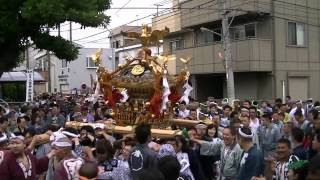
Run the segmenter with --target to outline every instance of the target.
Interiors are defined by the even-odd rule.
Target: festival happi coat
[[[152,132],[154,136],[172,136],[178,132],[169,129],[173,122],[177,124],[192,125],[198,123],[198,121],[193,122],[186,120],[173,119],[173,114],[178,102],[187,99],[192,88],[188,83],[189,75],[188,65],[191,59],[178,58],[185,66],[178,75],[173,75],[168,73],[168,62],[177,59],[173,56],[163,55],[151,56],[152,53],[148,46],[158,46],[160,40],[169,33],[169,29],[159,30],[152,31],[150,27],[144,25],[142,29],[142,33],[130,32],[122,32],[123,35],[132,38],[140,39],[143,47],[135,58],[126,58],[125,63],[119,65],[114,71],[110,71],[101,65],[102,57],[102,51],[100,48],[91,58],[98,64],[97,77],[95,84],[95,91],[91,99],[95,103],[100,96],[102,94],[107,105],[112,108],[112,115],[116,122],[116,125],[96,123],[91,123],[67,122],[66,126],[79,128],[85,125],[90,125],[94,127],[100,127],[116,133],[120,133],[124,134],[133,132],[133,126],[143,123],[147,123],[153,126]]]

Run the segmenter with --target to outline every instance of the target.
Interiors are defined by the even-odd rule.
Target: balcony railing
[[[246,40],[232,41],[231,46],[232,52],[233,70],[236,72],[257,71],[272,71],[272,41],[269,39],[248,39]],[[221,43],[212,43],[210,44],[198,45],[194,47],[186,48],[179,50],[173,51],[172,54],[174,54],[178,57],[192,57],[192,60],[190,66],[191,73],[199,74],[208,73],[218,73],[225,72],[224,55],[223,47]],[[177,60],[176,65],[176,71],[178,72],[185,66]]]

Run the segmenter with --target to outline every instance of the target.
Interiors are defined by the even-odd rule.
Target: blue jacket
[[[259,177],[259,176],[264,174],[264,170],[265,166],[264,162],[264,158],[262,154],[257,148],[256,146],[252,146],[249,150],[249,151],[243,154],[242,159],[240,164],[240,168],[239,173],[237,177],[237,180],[251,180],[251,178],[255,176]]]
[[[129,155],[129,159],[128,161],[130,169],[134,179],[138,173],[142,171],[141,170],[149,168],[157,168],[158,159],[157,157],[157,153],[151,150],[147,145],[148,144],[137,144],[132,150],[130,154]]]
[[[303,147],[305,146],[302,145],[300,145],[298,146],[293,149],[293,153],[292,154],[296,156],[300,159],[303,160],[307,160],[307,149]]]

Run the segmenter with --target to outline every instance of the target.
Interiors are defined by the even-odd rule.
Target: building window
[[[47,56],[43,56],[41,57],[36,59],[37,63],[37,69],[41,70],[42,71],[48,71],[49,66]]]
[[[234,39],[237,40],[241,40],[245,39],[245,31],[244,26],[238,26],[234,27]]]
[[[179,49],[183,49],[184,47],[184,40],[182,39],[178,39],[170,42],[170,47],[171,51],[174,51]]]
[[[288,45],[301,46],[305,46],[305,25],[302,23],[288,22]]]
[[[62,66],[62,68],[68,67],[67,66],[67,61],[66,60],[62,60],[62,64],[61,62]]]
[[[256,25],[254,22],[253,24],[249,24],[245,25],[245,34],[246,38],[249,38],[254,37],[252,38],[256,37]]]
[[[112,48],[120,48],[120,41],[115,41],[113,42],[112,43]]]
[[[230,30],[230,35],[231,39],[238,40],[244,40],[248,38],[255,38],[256,36],[256,23],[252,23],[248,24],[242,25],[231,27]]]
[[[119,48],[120,46],[120,41],[116,41],[116,48]]]
[[[115,67],[118,67],[119,63],[119,57],[116,56],[115,59]]]
[[[176,50],[176,45],[175,41],[171,41],[173,42],[170,42],[170,50],[172,51]]]
[[[206,31],[202,32],[204,33],[204,42],[207,43],[212,43],[214,40],[214,33]]]
[[[98,67],[98,63],[93,61],[92,57],[88,57],[86,58],[87,68],[97,68]]]

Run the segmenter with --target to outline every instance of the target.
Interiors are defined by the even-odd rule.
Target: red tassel
[[[112,94],[114,102],[119,103],[122,98],[123,100],[123,95],[120,93],[118,89],[113,89]]]
[[[168,98],[171,102],[172,105],[175,105],[181,98],[181,97],[176,89],[177,88],[172,88],[174,87],[170,88],[171,93],[168,97]]]
[[[116,105],[116,104],[113,99],[112,94],[108,96],[107,97],[105,100],[108,101],[107,105],[112,108]]]
[[[160,94],[153,94],[155,95],[151,98],[150,103],[150,112],[156,116],[157,117],[161,116],[160,115],[160,111],[162,100],[162,98]]]

